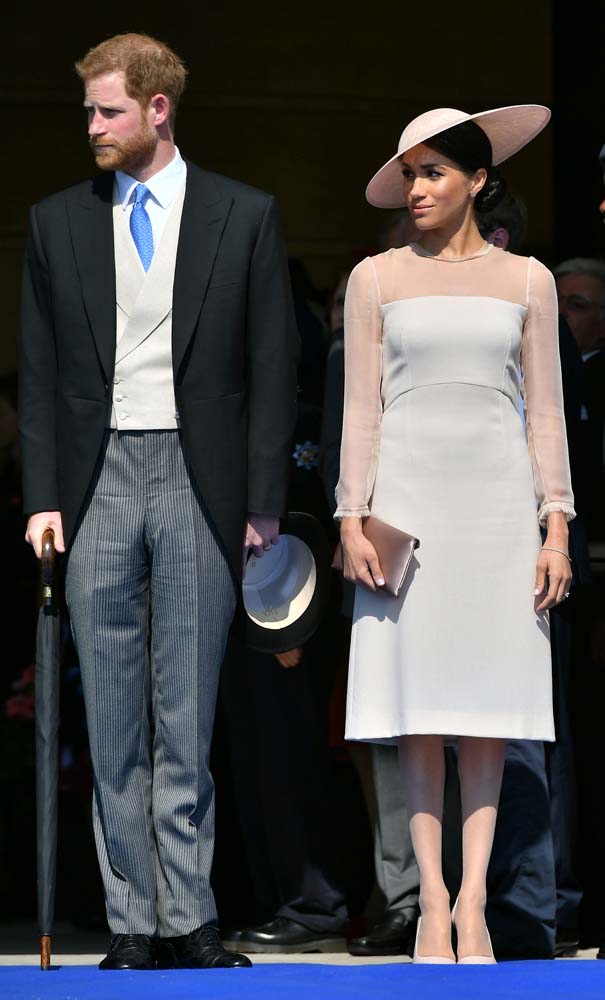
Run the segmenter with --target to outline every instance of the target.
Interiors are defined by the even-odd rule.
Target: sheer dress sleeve
[[[374,266],[369,257],[354,268],[348,282],[345,300],[344,336],[345,342],[345,391],[339,480],[336,489],[337,507],[334,518],[353,516],[363,517],[369,515],[369,504],[374,484],[378,456],[382,413],[381,386],[382,358],[382,326],[383,320],[379,288]]]
[[[536,494],[539,506],[538,518],[541,525],[545,525],[548,514],[554,511],[563,511],[568,521],[575,517],[574,502],[571,483],[564,414],[558,330],[558,305],[554,278],[550,271],[534,258],[530,257],[528,265],[527,290],[527,313],[523,329],[521,354],[522,392],[525,413],[527,437]]]

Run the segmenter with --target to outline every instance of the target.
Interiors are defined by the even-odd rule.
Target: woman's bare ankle
[[[460,890],[456,903],[456,913],[462,912],[477,911],[484,913],[487,901],[487,894],[485,888],[463,887]]]
[[[423,887],[420,892],[419,899],[419,906],[422,913],[437,909],[447,909],[449,912],[450,902],[450,897],[446,887],[443,885],[436,885]]]

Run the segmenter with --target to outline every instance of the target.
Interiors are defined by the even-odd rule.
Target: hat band
[[[282,534],[279,543],[260,558],[252,556],[249,560],[242,588],[244,608],[251,620],[261,627],[267,629],[282,629],[296,622],[307,610],[315,593],[317,581],[317,571],[314,557],[311,550],[304,541],[296,536]]]

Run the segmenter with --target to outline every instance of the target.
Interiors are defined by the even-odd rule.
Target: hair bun
[[[508,190],[506,181],[497,168],[493,167],[489,167],[487,171],[487,178],[483,187],[476,196],[474,201],[477,212],[487,212],[492,210],[500,203],[507,193]]]

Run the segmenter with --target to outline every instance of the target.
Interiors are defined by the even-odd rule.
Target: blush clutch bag
[[[384,587],[378,589],[386,592],[395,597],[399,596],[406,575],[409,569],[414,551],[420,544],[417,538],[371,515],[364,519],[362,527],[363,534],[374,546],[385,581]],[[342,548],[339,542],[332,564],[333,568],[343,570],[343,559]]]

